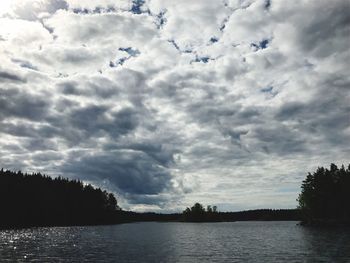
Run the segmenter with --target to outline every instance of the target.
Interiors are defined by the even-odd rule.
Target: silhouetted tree
[[[207,210],[205,210],[209,213],[212,213],[213,211],[212,207],[210,206],[212,205],[208,205],[207,208]]]
[[[335,164],[331,164],[329,169],[320,167],[313,173],[308,173],[308,174],[302,184],[301,188],[301,192],[298,198],[299,206],[303,213],[306,220],[325,219],[329,219],[346,221],[350,221],[350,164],[346,170],[343,164],[340,169]]]
[[[221,220],[219,215],[217,214],[217,210],[216,206],[211,207],[213,206],[208,205],[206,211],[203,205],[199,203],[195,203],[191,208],[186,208],[183,212],[183,221],[198,222],[202,222],[219,221]]]
[[[129,211],[122,211],[118,205],[117,200],[113,194],[94,187],[79,180],[71,180],[61,177],[52,178],[39,173],[25,174],[20,171],[16,172],[0,169],[0,228],[26,227],[33,226],[77,225],[100,224],[108,224],[124,222],[147,221],[177,221],[206,222],[252,220],[300,220],[299,211],[295,209],[277,210],[266,209],[237,212],[218,212],[217,207],[208,205],[206,209],[199,203],[185,209],[182,214],[137,213]],[[349,193],[349,170],[342,168],[337,173],[338,186],[343,188],[339,191],[339,200],[344,200],[338,207],[349,207]],[[300,197],[301,202],[309,199],[308,194]],[[305,190],[309,187],[306,183]]]
[[[212,206],[208,205],[206,211],[201,203],[195,203],[191,208],[187,207],[183,212],[181,217],[181,221],[192,222],[209,222],[232,221],[247,221],[251,220],[268,221],[278,220],[276,221],[291,220],[295,221],[301,219],[300,213],[300,209],[263,209],[253,210],[234,212],[219,212],[216,206]]]
[[[194,206],[191,207],[191,212],[195,214],[204,214],[205,212],[205,210],[202,204],[198,203],[195,203]]]
[[[111,223],[115,221],[115,212],[119,209],[116,199],[113,194],[94,187],[89,184],[85,185],[80,180],[69,180],[60,176],[54,179],[48,176],[38,173],[28,174],[24,174],[20,171],[16,172],[1,169],[0,174],[0,227],[12,227],[58,225],[97,224]]]

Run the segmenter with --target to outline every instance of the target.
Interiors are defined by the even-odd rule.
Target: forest
[[[112,194],[77,180],[70,180],[60,177],[54,178],[38,173],[28,174],[20,172],[5,171],[1,168],[0,175],[0,209],[1,213],[0,222],[0,227],[4,228],[13,227],[48,226],[79,225],[104,224],[113,222],[113,218],[115,211],[119,210],[115,196]]]
[[[299,209],[260,209],[243,211],[235,212],[219,212],[216,206],[212,206],[208,205],[206,210],[203,205],[199,203],[195,203],[191,208],[186,208],[183,212],[181,217],[181,221],[186,222],[217,222],[250,221],[296,221],[300,220],[301,216]]]
[[[298,198],[299,206],[302,212],[303,219],[303,223],[312,225],[321,224],[333,224],[350,225],[350,163],[346,169],[343,164],[339,169],[335,164],[331,164],[329,169],[320,166],[314,173],[308,173],[305,180],[302,183],[301,192]]]
[[[213,222],[247,220],[300,220],[299,211],[296,209],[284,209],[278,210],[266,209],[237,212],[219,212],[216,206],[207,206],[205,210],[203,205],[196,203],[193,207],[185,209],[183,213],[177,213],[167,214],[147,212],[148,213],[138,213],[130,211],[124,211],[118,205],[117,200],[113,194],[94,187],[79,180],[71,180],[61,177],[52,178],[49,176],[38,173],[29,174],[0,169],[0,209],[1,213],[0,222],[0,228],[13,228],[41,226],[95,225],[147,221],[174,222]]]
[[[343,164],[339,169],[335,164],[331,164],[329,169],[320,167],[313,173],[308,173],[301,186],[301,192],[298,198],[299,207],[295,209],[262,209],[233,212],[220,212],[216,206],[205,206],[196,202],[192,207],[188,207],[181,213],[164,214],[151,212],[143,213],[122,210],[118,205],[117,199],[113,194],[77,180],[71,180],[60,176],[55,178],[38,173],[29,174],[0,169],[0,228],[11,228],[41,226],[97,225],[102,224],[110,224],[145,221],[178,222],[212,222],[245,221],[253,220],[258,221],[279,221],[286,220],[301,221],[305,225],[312,225],[336,222],[342,225],[349,225],[350,221],[350,164],[346,170]]]

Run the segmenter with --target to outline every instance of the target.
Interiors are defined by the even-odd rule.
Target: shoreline
[[[0,227],[0,231],[15,230],[31,229],[42,228],[51,228],[78,227],[82,227],[105,226],[111,226],[124,224],[145,223],[180,223],[189,224],[187,223],[193,224],[193,223],[197,224],[212,223],[210,224],[221,223],[225,223],[246,222],[300,222],[296,224],[301,226],[301,222],[298,220],[289,219],[291,220],[248,220],[226,221],[180,221],[182,220],[172,221],[151,220],[135,221],[128,221],[112,223],[98,224],[78,224],[56,225],[38,225],[26,226],[4,227]]]
[[[330,219],[312,219],[308,220],[304,220],[300,221],[299,225],[301,226],[308,227],[350,227],[350,221],[346,220]]]

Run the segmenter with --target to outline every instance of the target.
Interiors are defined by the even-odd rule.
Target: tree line
[[[222,222],[245,221],[289,221],[294,220],[296,221],[301,219],[301,215],[299,209],[260,209],[243,211],[233,212],[222,212],[218,211],[217,207],[208,205],[206,209],[203,205],[199,203],[195,203],[191,208],[187,207],[183,212],[181,217],[181,221],[188,222]]]
[[[20,171],[16,172],[0,169],[0,227],[7,227],[47,226],[58,225],[76,225],[112,223],[114,213],[120,209],[117,204],[117,200],[113,194],[94,187],[79,180],[71,180],[61,177],[53,178],[39,173],[27,174]]]
[[[331,164],[329,169],[320,166],[316,171],[307,175],[306,178],[302,183],[301,192],[298,198],[299,206],[303,214],[303,219],[304,223],[314,224],[318,223],[322,224],[327,223],[331,223],[350,224],[350,163],[346,169],[343,164],[339,169],[336,164]]]
[[[127,222],[148,221],[160,221],[167,222],[171,221],[194,222],[244,221],[251,220],[301,220],[305,223],[312,224],[316,222],[330,222],[334,221],[350,225],[350,164],[346,169],[343,164],[339,169],[335,164],[331,164],[329,169],[320,167],[313,173],[308,173],[301,186],[301,192],[298,198],[299,205],[298,209],[262,209],[234,212],[219,212],[216,206],[205,206],[196,202],[192,207],[188,207],[181,213],[166,214],[152,213],[138,213],[130,211],[123,211],[118,205],[117,200],[113,194],[77,180],[71,180],[61,177],[54,178],[38,173],[29,174],[0,169],[0,228],[6,228],[40,226],[92,225],[97,224],[111,224]]]

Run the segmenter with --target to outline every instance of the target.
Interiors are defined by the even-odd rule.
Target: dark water
[[[34,228],[33,229],[0,231],[0,262],[135,262],[139,263],[148,262],[280,262],[350,262],[350,229],[313,229],[297,226],[295,222],[235,222],[233,223],[204,223],[200,224],[186,223],[140,223],[116,225],[112,226],[78,227]]]

